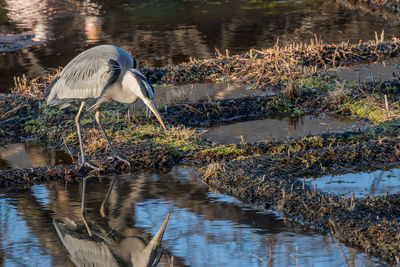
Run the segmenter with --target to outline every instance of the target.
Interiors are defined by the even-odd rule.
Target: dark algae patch
[[[121,104],[111,103],[105,106],[102,112],[102,121],[118,152],[132,163],[130,168],[120,163],[109,163],[105,159],[110,153],[106,139],[96,125],[93,114],[83,113],[81,124],[85,150],[89,158],[96,164],[105,168],[102,172],[89,175],[99,175],[149,169],[163,170],[179,163],[197,165],[204,182],[220,191],[261,207],[278,210],[287,217],[332,235],[342,242],[384,259],[391,264],[399,262],[400,248],[399,228],[400,216],[400,202],[398,193],[379,197],[349,198],[324,193],[303,183],[302,177],[315,177],[330,174],[390,168],[400,165],[400,118],[399,107],[400,99],[400,80],[372,82],[343,81],[328,71],[330,67],[393,57],[398,55],[398,39],[383,42],[383,38],[359,44],[326,44],[316,38],[309,44],[298,44],[285,47],[276,46],[262,51],[252,50],[242,55],[234,56],[218,54],[214,59],[193,61],[160,69],[140,69],[155,83],[198,82],[228,80],[246,85],[253,89],[265,91],[265,95],[228,99],[205,100],[166,105],[158,107],[168,126],[168,131],[163,131],[156,120]],[[64,150],[77,161],[79,148],[74,119],[77,109],[69,108],[62,110],[46,107],[43,103],[43,90],[51,79],[28,80],[24,77],[17,79],[14,94],[0,94],[0,144],[16,143],[27,139],[40,140]],[[371,123],[371,127],[349,132],[331,133],[265,142],[218,145],[201,137],[205,127],[237,121],[252,120],[272,115],[296,116],[322,113],[354,117]],[[71,182],[87,174],[76,171],[76,165],[0,171],[0,188],[25,187],[55,179]]]

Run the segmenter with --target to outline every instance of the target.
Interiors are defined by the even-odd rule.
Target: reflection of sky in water
[[[195,181],[196,175],[192,168],[175,168],[168,174],[147,173],[136,175],[125,175],[118,179],[116,190],[121,198],[116,195],[112,197],[120,203],[130,203],[127,210],[122,211],[132,223],[128,227],[138,227],[153,236],[161,225],[167,213],[172,212],[163,240],[164,247],[173,256],[191,266],[265,266],[270,258],[273,266],[343,266],[345,263],[336,244],[329,237],[310,231],[306,231],[297,225],[287,226],[281,217],[271,212],[260,212],[228,196],[209,192],[206,186]],[[71,217],[79,209],[81,186],[73,183],[66,189],[62,186],[56,187],[55,184],[35,186],[21,194],[0,195],[0,259],[3,252],[5,266],[20,266],[28,261],[29,265],[47,266],[56,265],[60,262],[69,262],[65,251],[50,231],[51,213],[64,213]],[[101,219],[98,210],[110,181],[100,183],[92,177],[87,187],[87,215],[92,221],[96,216]],[[364,255],[342,245],[341,246],[348,260],[356,261],[356,266],[360,266],[364,263],[369,266],[382,266],[382,263],[370,258],[364,259]],[[117,207],[115,211],[117,214],[121,207]],[[34,202],[34,206],[24,207]],[[134,201],[129,202],[132,194]]]
[[[33,195],[40,204],[44,207],[46,207],[50,202],[49,198],[48,200],[49,194],[49,192],[47,188],[43,186],[37,185],[38,186],[33,186],[29,189],[31,190]]]
[[[333,243],[329,237],[312,232],[305,232],[299,228],[287,228],[279,217],[269,212],[256,212],[253,219],[247,213],[249,225],[237,222],[241,218],[230,218],[229,214],[225,217],[233,220],[209,219],[208,215],[200,215],[193,213],[191,209],[179,208],[175,206],[173,202],[168,202],[157,199],[147,199],[134,204],[135,214],[135,226],[150,229],[149,233],[153,235],[161,224],[165,215],[171,211],[171,216],[164,239],[167,249],[174,255],[185,259],[185,263],[191,266],[264,266],[270,257],[275,266],[295,266],[296,262],[301,266],[339,266],[345,264],[339,253],[337,245]],[[240,207],[241,210],[253,210],[248,205],[244,204],[233,198],[222,194],[206,193],[208,203],[225,203],[230,206]],[[353,259],[361,266],[363,261],[363,256],[352,250],[342,247],[346,251],[347,257]],[[263,221],[262,228],[253,226],[258,221]]]
[[[21,218],[18,210],[5,199],[3,195],[0,194],[0,241],[1,245],[0,249],[3,250],[4,255],[3,258],[3,266],[51,266],[51,258],[44,250],[40,245],[38,238],[33,235],[25,220]],[[0,259],[2,255],[0,254]]]
[[[162,223],[163,217],[167,212],[171,210],[171,217],[163,240],[167,243],[166,248],[174,255],[185,258],[185,263],[191,266],[265,266],[271,254],[273,263],[277,266],[296,266],[296,261],[301,266],[340,266],[345,264],[339,253],[337,246],[327,237],[314,233],[303,233],[299,230],[282,229],[282,232],[275,234],[265,234],[264,229],[259,229],[246,225],[224,220],[207,220],[186,210],[174,208],[171,204],[156,200],[149,200],[135,205],[135,216],[136,226],[151,229],[152,236]],[[348,254],[361,266],[363,259],[361,254]],[[343,246],[344,251],[348,250]]]
[[[400,169],[393,169],[387,171],[379,170],[369,173],[351,173],[339,175],[329,175],[314,179],[309,179],[309,181],[313,186],[316,184],[318,189],[329,193],[351,195],[352,191],[355,197],[373,196],[382,195],[386,193],[392,194],[400,191]]]

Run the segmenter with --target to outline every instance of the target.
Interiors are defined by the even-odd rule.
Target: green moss
[[[289,114],[292,112],[292,105],[289,99],[282,97],[277,97],[279,98],[275,98],[268,102],[268,109],[270,109],[272,111],[276,111]]]
[[[369,120],[375,124],[382,122],[387,121],[391,119],[391,113],[379,107],[379,103],[377,103],[376,99],[368,98],[370,99],[363,99],[344,103],[338,108],[342,111],[347,111],[354,115],[356,115],[361,118],[364,118]]]
[[[296,86],[302,90],[303,91],[327,91],[332,89],[335,87],[336,79],[329,76],[328,78],[326,77],[317,76],[313,75],[315,76],[306,76],[296,79]]]
[[[199,152],[201,155],[206,156],[210,156],[219,158],[221,157],[225,157],[230,158],[234,157],[244,156],[246,153],[245,149],[234,146],[227,146],[221,145],[219,146],[205,149]]]
[[[321,148],[325,145],[324,144],[323,140],[324,141],[321,137],[316,136],[313,136],[309,137],[305,137],[302,139],[303,143],[310,147],[315,148]]]
[[[303,112],[299,109],[298,108],[294,108],[292,112],[292,115],[296,116],[300,116],[302,113]]]
[[[192,136],[187,136],[187,138],[182,137],[182,133],[180,129],[175,129],[170,132],[164,135],[157,136],[154,141],[155,143],[163,145],[170,151],[173,155],[181,157],[190,155],[194,153],[198,149],[199,143],[198,139]]]
[[[340,81],[336,75],[332,74],[328,74],[319,74],[310,76],[306,76],[300,77],[296,79],[296,87],[301,89],[301,91],[308,92],[306,91],[317,92],[325,92],[334,90],[337,88],[338,84],[342,87],[348,90],[352,90],[358,86],[358,81]]]

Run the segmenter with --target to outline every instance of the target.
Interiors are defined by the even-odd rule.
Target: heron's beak
[[[143,101],[150,109],[154,114],[160,123],[162,127],[163,127],[165,131],[166,129],[165,125],[164,123],[153,101],[148,99],[143,99]]]
[[[152,251],[158,248],[158,247],[161,243],[169,218],[170,214],[169,212],[162,225],[158,231],[146,247],[148,250]]]

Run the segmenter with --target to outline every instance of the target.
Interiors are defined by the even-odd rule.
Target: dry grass
[[[224,162],[213,162],[209,164],[208,165],[204,171],[202,180],[206,182],[208,178],[213,177],[217,177],[219,173],[224,172],[226,171]]]
[[[91,128],[89,129],[85,129],[84,138],[83,136],[84,143],[84,147],[85,151],[89,154],[93,154],[101,152],[105,152],[109,150],[111,151],[106,138],[100,129]],[[107,133],[110,137],[112,141],[114,137],[112,130],[106,130]],[[78,141],[77,135],[76,137],[76,141]]]
[[[222,54],[217,50],[217,59],[224,63],[219,66],[224,69],[226,77],[232,80],[252,84],[255,88],[277,83],[290,81],[302,76],[315,73],[323,69],[365,61],[374,61],[398,55],[399,51],[400,39],[394,38],[390,41],[384,41],[384,31],[380,34],[375,34],[375,40],[353,44],[346,42],[339,44],[326,44],[315,35],[314,39],[311,39],[309,44],[299,43],[284,46],[280,46],[278,41],[274,47],[261,50],[251,49],[248,53],[238,56],[230,56],[229,53]],[[211,64],[206,59],[203,64]]]
[[[38,77],[30,79],[24,74],[19,77],[14,77],[14,88],[11,89],[11,92],[14,93],[19,94],[25,97],[40,98],[44,98],[45,91],[48,85],[60,72],[62,68],[58,68],[55,72],[42,77]]]

